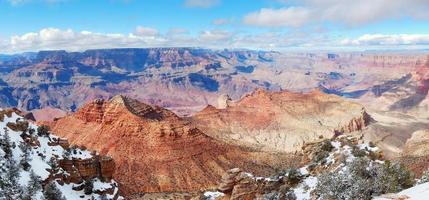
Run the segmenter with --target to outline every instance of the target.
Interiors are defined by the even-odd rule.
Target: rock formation
[[[222,94],[224,95],[220,95],[218,99],[218,109],[224,109],[228,107],[228,105],[229,107],[232,101],[231,97],[227,94]]]
[[[419,157],[420,156],[429,156],[429,130],[421,130],[413,133],[411,138],[408,139],[404,147],[403,151],[403,155]]]
[[[107,156],[103,156],[95,155],[94,157],[85,159],[81,159],[65,158],[59,161],[59,166],[65,170],[71,176],[66,176],[63,180],[67,183],[74,183],[78,184],[83,182],[85,180],[89,180],[95,178],[99,178],[103,181],[110,182],[112,179],[115,167],[115,164],[112,158]]]
[[[375,161],[381,163],[384,159],[383,152],[371,144],[364,143],[361,136],[354,137],[349,135],[343,135],[330,139],[322,139],[309,143],[305,143],[302,150],[304,157],[302,167],[298,169],[293,168],[287,169],[267,177],[258,177],[253,175],[238,168],[234,168],[229,170],[223,175],[216,191],[206,192],[202,195],[209,199],[222,200],[251,200],[256,199],[260,200],[271,199],[318,199],[314,192],[316,186],[320,177],[329,172],[341,168],[345,168],[345,164],[352,162],[359,157],[366,157],[366,159]]]
[[[245,96],[233,105],[223,109],[219,109],[209,106],[191,118],[199,128],[211,136],[227,142],[253,148],[260,148],[267,151],[273,151],[294,152],[299,150],[304,142],[308,142],[316,140],[320,138],[330,138],[335,135],[339,135],[345,133],[350,133],[363,130],[372,120],[361,105],[346,100],[334,95],[329,95],[316,91],[308,93],[294,93],[285,91],[279,92],[271,92],[263,90],[256,90],[258,91]]]
[[[151,106],[130,98],[122,96],[116,96],[109,100],[96,100],[79,109],[76,113],[57,120],[51,124],[51,129],[60,135],[69,139],[72,144],[84,145],[90,149],[97,150],[103,155],[110,155],[116,162],[114,177],[121,183],[121,187],[126,195],[147,192],[166,192],[195,191],[216,186],[219,179],[226,169],[239,167],[257,174],[266,174],[272,172],[274,168],[291,164],[280,163],[288,160],[289,156],[281,154],[274,155],[246,150],[220,142],[206,135],[191,123],[179,117],[170,111],[156,106]]]
[[[411,138],[408,139],[405,144],[402,152],[399,158],[408,168],[415,172],[417,176],[421,176],[422,172],[427,171],[429,163],[429,130],[420,130],[413,133]]]
[[[115,166],[114,162],[110,157],[98,155],[96,152],[89,152],[84,147],[70,146],[67,139],[57,137],[50,132],[47,128],[39,127],[24,118],[29,114],[15,109],[0,110],[0,125],[2,128],[0,135],[3,139],[7,133],[8,140],[2,142],[1,146],[11,142],[11,153],[23,156],[16,156],[19,160],[20,165],[15,168],[16,172],[21,177],[27,177],[19,182],[20,186],[26,188],[28,184],[30,171],[39,177],[39,183],[35,182],[29,182],[32,184],[39,184],[46,188],[48,184],[55,183],[66,199],[76,199],[76,197],[87,199],[97,199],[103,196],[107,199],[124,199],[119,194],[118,184],[113,180],[113,176]],[[34,195],[30,198],[35,198],[39,196],[36,190],[42,192],[42,188],[34,190]],[[85,188],[87,183],[91,183],[91,187]],[[5,173],[11,173],[10,169],[2,172]]]
[[[408,108],[423,99],[421,93],[414,95],[423,88],[407,83],[407,79],[397,80],[409,73],[420,73],[426,68],[427,56],[425,52],[404,53],[382,52],[334,53],[329,56],[325,53],[312,54],[296,53],[283,53],[268,51],[226,50],[216,50],[189,48],[148,48],[146,49],[100,49],[81,52],[47,51],[14,55],[5,60],[0,57],[0,107],[17,107],[24,110],[42,109],[46,107],[60,108],[65,111],[74,111],[86,102],[99,98],[109,98],[118,94],[125,94],[148,103],[170,108],[181,115],[192,114],[209,104],[216,105],[220,94],[229,94],[234,100],[256,88],[263,88],[273,91],[278,91],[283,88],[293,91],[307,91],[320,87],[325,92],[353,98],[365,97],[362,101],[379,99],[383,104],[374,104],[379,107],[388,107],[397,102],[393,107],[399,109],[404,106]],[[389,90],[394,90],[398,86],[406,86],[410,93],[393,93],[394,100],[390,102],[391,96]],[[400,97],[405,94],[413,97]]]

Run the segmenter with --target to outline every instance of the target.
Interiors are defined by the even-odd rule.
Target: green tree
[[[84,185],[84,192],[87,196],[88,195],[92,194],[94,186],[93,184],[93,180],[85,180]]]
[[[38,127],[37,130],[37,135],[40,136],[49,136],[49,131],[50,131],[49,127],[45,125],[42,125]]]
[[[25,171],[28,171],[30,169],[31,165],[29,163],[31,160],[30,154],[31,150],[31,148],[28,144],[24,142],[20,142],[20,144],[18,145],[22,152],[23,152],[21,156],[20,164]]]
[[[66,200],[66,199],[61,192],[57,187],[55,181],[54,181],[46,185],[46,186],[43,192],[43,195],[46,200]]]

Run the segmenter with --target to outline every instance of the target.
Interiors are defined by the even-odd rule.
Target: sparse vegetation
[[[55,181],[54,181],[50,183],[44,188],[43,195],[46,200],[66,200],[66,199],[61,192],[57,187]]]
[[[37,135],[40,136],[49,136],[50,133],[48,132],[50,131],[49,127],[45,125],[42,125],[38,127],[37,130]]]
[[[330,140],[324,140],[321,144],[321,150],[329,152],[333,149],[335,148],[333,147]]]
[[[88,195],[92,194],[94,186],[93,184],[93,180],[85,180],[84,185],[84,192],[87,196]]]
[[[314,193],[322,199],[371,199],[372,197],[387,193],[393,193],[413,186],[415,182],[414,179],[414,175],[402,165],[398,163],[392,163],[387,161],[382,164],[377,162],[373,162],[367,158],[356,158],[353,162],[349,163],[346,168],[342,168],[338,170],[321,175]]]
[[[418,184],[420,184],[424,183],[429,182],[429,170],[427,170],[423,172],[421,177],[418,182],[420,183]]]
[[[31,160],[30,154],[31,148],[27,143],[23,142],[22,142],[18,145],[19,147],[23,153],[21,156],[21,159],[20,164],[25,171],[28,171],[30,169],[31,165],[29,163]]]
[[[284,183],[285,181],[289,186],[293,186],[297,184],[302,180],[303,176],[298,170],[294,168],[290,168],[292,169],[289,169],[283,179],[284,179]]]
[[[317,154],[313,157],[312,162],[315,163],[323,163],[321,164],[325,163],[322,161],[329,156],[329,152],[325,151],[319,151],[321,152],[317,152]]]
[[[352,155],[354,155],[356,157],[365,157],[367,155],[365,150],[359,148],[355,146],[353,146],[352,151]]]

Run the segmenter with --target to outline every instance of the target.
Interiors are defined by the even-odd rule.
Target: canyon
[[[282,152],[287,152],[291,153],[300,151],[304,142],[309,142],[317,140],[321,138],[331,138],[337,135],[361,131],[367,127],[373,120],[361,105],[353,102],[347,101],[342,98],[335,95],[328,95],[317,90],[306,93],[295,93],[286,91],[276,92],[270,92],[263,90],[258,90],[245,96],[236,102],[232,101],[228,101],[226,107],[222,109],[217,109],[212,106],[209,106],[192,117],[193,122],[202,130],[213,137],[231,144],[239,144],[251,148],[258,148],[265,151]]]
[[[271,51],[233,50],[216,50],[192,48],[149,48],[145,49],[110,49],[88,50],[83,52],[45,51],[34,53],[19,54],[0,60],[1,107],[16,107],[27,111],[49,107],[58,108],[64,111],[72,112],[86,103],[97,98],[110,98],[118,94],[126,95],[147,103],[169,108],[181,116],[194,114],[209,104],[215,105],[219,95],[228,94],[232,99],[236,100],[258,88],[262,88],[272,91],[287,90],[297,92],[306,92],[319,88],[324,92],[368,102],[387,101],[393,103],[385,109],[412,109],[413,105],[405,105],[422,102],[426,87],[419,87],[425,84],[427,57],[426,52],[355,52],[334,54],[330,53],[286,53]],[[417,92],[413,97],[389,95],[389,91],[399,86],[404,87],[402,91]]]
[[[155,106],[151,106],[140,102],[134,99],[122,96],[116,96],[109,100],[99,99],[89,103],[81,108],[75,113],[48,123],[53,131],[63,137],[67,138],[73,144],[84,145],[88,148],[96,150],[103,154],[111,156],[115,160],[116,166],[114,176],[121,184],[121,191],[126,195],[155,192],[173,192],[196,191],[202,188],[214,187],[218,180],[227,169],[238,166],[258,174],[267,175],[282,167],[296,165],[295,161],[288,161],[293,155],[279,153],[273,154],[247,149],[221,142],[206,135],[192,123],[179,117],[171,111]]]
[[[399,160],[419,176],[426,170],[429,157],[426,146],[429,127],[428,115],[429,59],[426,51],[388,52],[377,51],[330,53],[299,53],[268,51],[234,50],[215,50],[192,48],[150,48],[146,49],[109,49],[89,50],[82,52],[46,51],[14,55],[0,61],[0,103],[2,107],[17,107],[32,116],[37,123],[48,125],[54,133],[68,140],[73,145],[83,146],[112,158],[116,165],[108,165],[113,178],[120,183],[121,194],[138,199],[157,199],[169,194],[188,198],[188,192],[199,196],[201,191],[216,190],[225,179],[221,177],[236,167],[241,170],[234,175],[266,177],[291,167],[300,167],[308,164],[305,146],[346,136],[358,137],[359,144],[370,143],[383,151],[382,158]],[[255,181],[246,177],[245,181]],[[101,164],[87,164],[97,166]]]

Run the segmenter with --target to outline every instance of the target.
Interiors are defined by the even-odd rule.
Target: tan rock
[[[222,94],[224,95],[220,95],[218,99],[218,108],[220,109],[224,109],[231,105],[232,100],[228,94]]]
[[[413,133],[411,138],[408,139],[404,147],[403,153],[402,154],[406,156],[413,156],[417,157],[422,156],[429,156],[429,130],[421,130]]]
[[[201,130],[213,137],[231,144],[239,144],[246,147],[263,149],[264,151],[289,152],[299,152],[303,143],[308,142],[316,141],[322,138],[330,138],[336,135],[360,131],[364,129],[371,122],[371,118],[362,106],[356,103],[348,101],[338,96],[325,94],[319,91],[315,91],[308,93],[294,93],[286,91],[276,92],[270,92],[261,89],[245,96],[240,100],[224,109],[215,109],[212,107],[208,107],[195,115],[192,119],[198,127]]]

